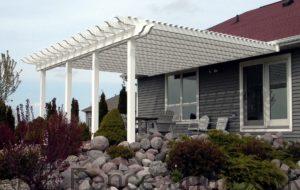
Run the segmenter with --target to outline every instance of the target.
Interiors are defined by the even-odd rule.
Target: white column
[[[67,118],[70,122],[71,118],[71,104],[72,88],[72,70],[71,66],[69,62],[67,62],[65,66],[66,71],[65,80],[65,111],[67,115]]]
[[[136,125],[135,118],[135,110],[136,108],[135,103],[136,105],[135,98],[135,82],[136,58],[135,56],[136,52],[136,44],[135,39],[130,39],[127,43],[127,139],[128,143],[135,142],[135,123]]]
[[[91,128],[92,136],[93,138],[94,133],[98,130],[99,120],[99,103],[98,105],[99,97],[99,67],[97,63],[97,58],[95,53],[93,53],[92,56],[92,124]]]
[[[45,115],[45,104],[46,88],[46,70],[41,70],[40,73],[40,100],[39,115],[40,117],[44,117]]]

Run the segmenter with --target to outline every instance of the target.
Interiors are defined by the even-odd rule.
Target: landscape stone
[[[132,142],[134,143],[130,143],[129,146],[131,150],[135,152],[139,150],[140,150],[141,146],[142,145],[138,142]]]
[[[83,180],[83,182],[79,185],[78,189],[81,190],[90,190],[91,189],[90,180],[91,179],[87,179]]]
[[[150,148],[151,145],[149,139],[142,139],[140,143],[142,149],[146,150]]]
[[[117,170],[117,168],[118,168],[116,164],[112,162],[108,162],[106,163],[102,166],[102,170],[106,173],[108,173],[113,170]]]
[[[151,143],[151,147],[157,150],[158,150],[162,147],[163,143],[163,141],[161,137],[153,137],[151,140],[150,145]]]
[[[105,151],[107,147],[108,149],[109,143],[109,142],[107,138],[103,136],[98,136],[94,137],[91,141],[91,149],[104,151],[104,149]]]
[[[168,173],[168,171],[166,167],[166,164],[160,161],[155,161],[151,163],[149,167],[149,171],[152,176],[154,176],[154,177],[159,175],[164,176]]]

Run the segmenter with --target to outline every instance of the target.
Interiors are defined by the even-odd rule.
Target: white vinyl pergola
[[[35,65],[40,74],[40,116],[44,116],[45,110],[45,101],[46,71],[55,67],[65,67],[66,71],[65,86],[65,111],[70,119],[71,105],[72,77],[72,68],[92,70],[91,80],[92,88],[92,133],[96,132],[98,128],[99,71],[105,71],[122,73],[127,75],[127,140],[131,142],[135,141],[135,79],[137,75],[147,76],[151,76],[179,71],[202,66],[242,59],[271,53],[279,51],[278,45],[270,43],[202,30],[158,22],[129,17],[124,17],[120,18],[116,17],[113,21],[107,22],[102,26],[96,26],[75,35],[68,39],[62,41],[22,59],[23,62]]]

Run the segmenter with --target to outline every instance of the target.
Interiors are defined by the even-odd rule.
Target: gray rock
[[[129,143],[126,141],[124,141],[120,143],[119,142],[118,146],[123,146],[129,148]]]
[[[22,180],[20,179],[12,179],[10,182],[13,188],[13,189],[18,190],[30,190],[30,189],[29,185]]]
[[[300,161],[298,161],[297,164],[300,168]]]
[[[143,159],[142,162],[143,166],[148,167],[149,167],[149,166],[152,161],[148,159]]]
[[[108,184],[115,187],[119,189],[119,188],[127,186],[126,185],[126,181],[124,175],[123,175],[120,173],[116,173],[118,172],[111,174],[109,176]]]
[[[87,163],[89,164],[86,164],[85,169],[85,173],[92,178],[96,176],[100,173],[100,169],[99,166],[95,166],[97,167],[93,166],[91,163]]]
[[[137,189],[137,186],[131,183],[128,183],[128,189],[133,190]]]
[[[145,150],[149,149],[151,145],[149,139],[142,139],[140,143],[141,144],[141,148]]]
[[[271,144],[273,143],[273,137],[271,133],[266,133],[261,137],[262,139],[263,140],[268,143]]]
[[[106,161],[106,157],[105,156],[101,156],[99,157],[95,160],[92,162],[92,164],[94,167],[98,167],[101,168],[104,163],[105,165]]]
[[[140,178],[135,175],[128,175],[127,177],[128,185],[129,183],[135,185],[139,185],[139,184],[141,180]]]
[[[109,144],[109,142],[107,138],[103,136],[98,136],[94,137],[91,141],[91,149],[99,150],[103,151],[107,149],[105,148],[108,148]]]
[[[284,187],[284,190],[299,190],[300,188],[300,179],[296,179],[298,180],[290,181],[288,184],[288,185]]]
[[[282,138],[278,138],[274,140],[273,143],[273,147],[277,149],[279,148],[283,148],[284,146],[284,140]]]
[[[113,170],[117,170],[118,168],[116,164],[112,162],[108,162],[106,163],[102,166],[102,170],[106,173],[108,173]]]
[[[292,180],[296,180],[297,179],[297,175],[295,171],[296,170],[291,169],[289,173],[288,172],[288,177],[290,181]]]
[[[224,179],[219,179],[217,182],[218,190],[226,190],[226,180]]]
[[[128,160],[129,165],[138,164],[139,164],[139,163],[136,158],[132,158]]]
[[[148,153],[155,155],[159,153],[160,152],[156,149],[150,148],[152,149],[149,149],[145,152]]]
[[[122,171],[127,171],[128,170],[128,166],[121,163],[119,166],[119,170]]]
[[[281,165],[281,161],[278,159],[274,159],[270,162],[272,163],[278,167],[279,169]]]
[[[138,152],[135,153],[135,157],[137,161],[141,163],[143,159],[146,159],[147,158],[146,154],[144,154],[138,151]]]
[[[104,153],[102,151],[98,150],[91,150],[87,152],[88,157],[92,158],[94,160],[101,156],[104,156]]]
[[[280,168],[284,173],[288,174],[290,169],[288,165],[287,167],[287,165],[283,163]]]
[[[172,133],[167,133],[164,137],[166,140],[170,141],[174,139],[174,137]]]
[[[165,152],[161,152],[159,153],[155,156],[155,160],[158,161],[165,161],[166,155],[166,153]]]
[[[129,144],[130,149],[134,151],[135,152],[139,150],[140,150],[141,146],[139,142],[134,142]]]
[[[295,169],[294,171],[298,178],[300,175],[300,169]]]
[[[123,158],[119,157],[115,158],[110,161],[112,162],[119,166],[121,164],[127,165],[128,167],[129,164],[127,160]]]
[[[152,190],[153,188],[152,184],[148,182],[144,182],[146,183],[142,183],[139,188],[143,190]]]
[[[140,170],[142,171],[137,172],[136,177],[137,175],[138,179],[142,180],[148,178],[152,177],[150,176],[152,175],[148,172],[150,171],[144,170]]]
[[[158,175],[165,176],[168,172],[168,171],[166,167],[166,164],[160,161],[155,161],[151,163],[149,167],[149,171],[151,175],[155,177],[156,176],[160,176]]]
[[[209,188],[212,189],[217,189],[217,182],[213,181],[210,181],[208,185]]]
[[[189,189],[189,187],[194,186],[202,186],[207,187],[208,185],[208,181],[209,183],[208,179],[202,176],[200,177],[195,176],[192,176],[184,178],[181,184],[185,189]]]
[[[154,161],[155,160],[155,156],[153,154],[149,153],[146,152],[146,155],[147,159],[152,160],[150,161]]]
[[[100,183],[92,182],[92,189],[95,190],[101,190],[106,189],[106,184],[102,183]]]
[[[91,179],[87,179],[83,180],[82,184],[81,182],[78,189],[81,190],[90,190],[91,189],[90,180]]]
[[[10,181],[8,180],[3,180],[1,181],[0,179],[0,190],[14,190],[14,189]]]
[[[251,137],[253,136],[249,133],[246,133],[242,136],[247,137]]]
[[[73,155],[68,156],[65,160],[65,161],[69,163],[73,162],[77,162],[79,160],[77,156]]]
[[[128,168],[129,170],[135,173],[140,171],[145,169],[140,165],[138,164],[132,164],[134,165],[129,165]]]
[[[158,150],[162,147],[163,143],[163,141],[161,137],[153,137],[151,140],[150,145],[151,143],[151,147],[157,150]]]
[[[60,185],[63,189],[67,189],[71,187],[71,169],[70,167],[68,168],[59,175],[61,175],[63,180],[62,181]]]

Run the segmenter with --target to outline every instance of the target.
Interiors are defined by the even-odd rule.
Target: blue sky
[[[208,0],[204,1],[194,0],[116,0],[30,0],[23,1],[17,0],[6,0],[1,2],[0,7],[0,52],[10,51],[10,54],[18,63],[17,69],[22,69],[21,78],[22,82],[15,94],[10,97],[11,101],[10,104],[14,107],[29,98],[37,112],[39,101],[39,76],[34,66],[22,63],[20,59],[27,55],[67,38],[72,35],[77,33],[97,24],[101,24],[106,20],[110,20],[116,16],[132,16],[146,19],[166,22],[174,24],[192,27],[201,29],[205,29],[243,12],[277,1],[271,0]],[[90,81],[91,75],[90,71],[74,70],[73,79],[73,97],[79,100],[80,109],[90,105],[91,99],[91,86]],[[63,104],[64,98],[64,68],[60,69],[54,69],[47,72],[47,85],[46,92],[48,101],[54,97],[58,99],[58,104]],[[104,92],[109,97],[119,93],[122,82],[118,74],[112,73],[100,72],[100,90]]]

